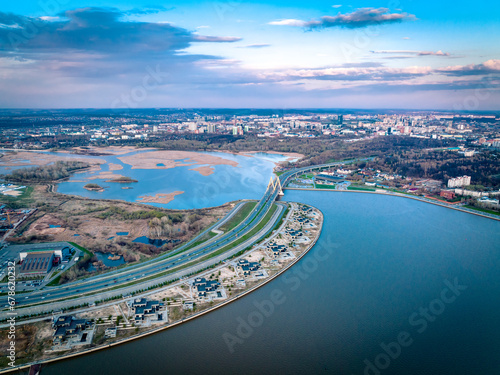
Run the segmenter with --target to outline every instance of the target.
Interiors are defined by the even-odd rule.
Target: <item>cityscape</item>
[[[488,375],[500,373],[498,312],[500,305],[500,49],[494,38],[500,31],[498,4],[353,1],[346,3],[282,1],[154,1],[44,0],[3,4],[0,15],[0,374],[54,375],[103,374],[272,374],[399,375],[403,374]]]

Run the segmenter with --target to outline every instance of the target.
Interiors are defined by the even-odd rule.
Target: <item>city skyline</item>
[[[0,108],[140,108],[163,107],[264,108],[372,108],[470,110],[499,110],[500,50],[491,36],[499,34],[500,26],[495,16],[500,6],[495,4],[476,4],[472,7],[464,2],[419,3],[394,1],[384,2],[352,1],[348,3],[279,1],[267,2],[212,1],[208,2],[108,1],[103,2],[54,0],[5,4],[0,14]]]

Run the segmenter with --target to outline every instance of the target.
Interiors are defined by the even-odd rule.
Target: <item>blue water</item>
[[[132,242],[137,243],[141,243],[145,244],[152,245],[159,248],[160,247],[169,242],[168,240],[158,239],[151,239],[146,236],[142,236],[133,240]],[[173,240],[173,242],[178,242],[181,240]]]
[[[498,312],[500,308],[500,222],[408,199],[359,193],[314,192],[288,191],[285,196],[286,200],[308,203],[321,209],[325,217],[324,229],[316,246],[288,272],[248,296],[189,323],[127,344],[63,362],[46,365],[43,374],[151,374],[325,374],[354,375],[363,374],[368,362],[373,364],[377,357],[380,365],[389,366],[379,374],[410,375],[494,375],[500,373],[500,324]],[[406,345],[387,365],[384,361],[382,345],[397,341],[398,335]],[[256,323],[234,345],[232,354],[224,340],[224,335],[236,335],[242,322]],[[256,306],[271,298],[276,292],[280,297],[264,317]],[[420,307],[437,313],[429,315],[434,320],[423,327]],[[467,289],[458,291],[458,296],[450,294],[446,282],[456,282]]]
[[[138,183],[124,184],[106,184],[104,179],[95,179],[89,181],[106,186],[105,192],[90,191],[83,189],[89,178],[96,177],[100,172],[109,170],[108,164],[103,165],[101,171],[77,174],[73,175],[69,181],[60,183],[57,192],[99,199],[120,199],[132,202],[140,202],[140,196],[154,196],[158,194],[167,194],[176,191],[183,191],[184,193],[176,196],[174,200],[167,204],[155,203],[147,203],[151,205],[175,209],[188,209],[218,206],[231,201],[242,199],[260,199],[266,187],[276,162],[287,159],[282,155],[259,153],[252,157],[216,152],[206,152],[205,154],[236,161],[239,166],[217,165],[213,166],[215,172],[208,176],[203,176],[198,172],[190,169],[198,167],[202,165],[181,166],[169,169],[133,169],[130,165],[122,163],[118,158],[125,155],[97,157],[111,163],[122,165],[123,169],[114,173],[136,179]],[[122,189],[123,186],[133,186],[133,189]],[[126,155],[133,155],[143,151],[136,151]]]
[[[108,267],[115,267],[126,263],[122,256],[120,259],[116,260],[111,260],[107,258],[111,255],[110,254],[98,252],[94,253],[98,260],[103,262],[104,265]],[[95,268],[91,263],[87,269],[89,271],[95,271]]]
[[[128,236],[129,232],[116,232],[116,235],[119,236]]]

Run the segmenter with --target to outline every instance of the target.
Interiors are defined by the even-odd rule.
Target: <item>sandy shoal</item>
[[[184,193],[184,191],[174,191],[174,192],[166,194],[157,194],[154,196],[145,195],[143,196],[139,196],[138,202],[142,203],[160,203],[165,204],[169,203],[176,198],[174,197],[176,196]]]
[[[119,174],[116,174],[110,171],[104,171],[94,176],[89,177],[87,180],[103,179],[110,180],[118,178],[122,178],[126,176],[124,176]]]
[[[180,166],[203,165],[213,166],[216,165],[229,165],[235,167],[239,166],[236,161],[225,159],[221,157],[196,152],[167,150],[169,151],[152,151],[129,156],[120,157],[119,160],[126,164],[132,165],[132,169],[165,169],[174,168]],[[159,166],[158,164],[164,164]]]
[[[119,164],[111,163],[109,163],[109,170],[111,171],[122,170],[123,168],[123,166]]]
[[[138,148],[134,146],[117,146],[101,147],[89,146],[91,147],[84,148],[76,147],[72,149],[73,152],[92,153],[100,153],[105,154],[120,155],[125,154],[136,151],[140,151],[155,150],[154,148]]]
[[[0,165],[5,166],[40,166],[59,161],[77,161],[84,162],[89,164],[93,164],[97,163],[102,164],[106,163],[106,161],[102,159],[94,159],[90,160],[85,158],[82,158],[77,156],[69,158],[67,156],[63,156],[53,155],[42,152],[20,151],[14,153],[6,153],[0,160]]]
[[[214,173],[215,169],[211,166],[202,166],[200,167],[195,168],[191,168],[188,170],[193,170],[198,172],[203,176],[208,176]]]

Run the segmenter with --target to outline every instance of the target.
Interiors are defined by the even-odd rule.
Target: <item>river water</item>
[[[213,165],[214,172],[207,176],[203,176],[198,172],[190,169],[205,166],[201,164],[164,169],[133,169],[131,165],[122,162],[119,158],[148,152],[151,150],[141,150],[119,155],[97,156],[89,156],[47,152],[46,154],[67,158],[77,157],[91,161],[98,159],[107,161],[98,171],[79,173],[74,174],[66,181],[58,184],[58,192],[98,199],[118,199],[133,202],[141,202],[141,196],[154,196],[158,194],[167,194],[177,191],[184,192],[168,203],[146,203],[151,205],[173,209],[187,209],[211,207],[242,199],[260,199],[272,175],[276,163],[287,160],[287,157],[279,154],[261,153],[256,153],[249,155],[218,152],[205,152],[201,153],[237,162],[238,166],[222,165]],[[139,181],[136,183],[115,183],[105,182],[109,179],[98,175],[102,172],[109,172],[110,163],[123,167],[113,173],[128,177]],[[105,188],[104,192],[89,191],[83,188],[87,183],[96,183]],[[8,174],[14,169],[27,167],[3,167],[0,162],[0,173]],[[36,158],[32,161],[36,164]]]
[[[491,375],[500,373],[500,222],[404,198],[356,193],[286,191],[285,200],[307,203],[321,209],[325,218],[322,234],[316,246],[298,263],[283,275],[246,297],[193,321],[143,339],[85,356],[48,365],[43,370],[43,375],[132,374],[319,374]]]

